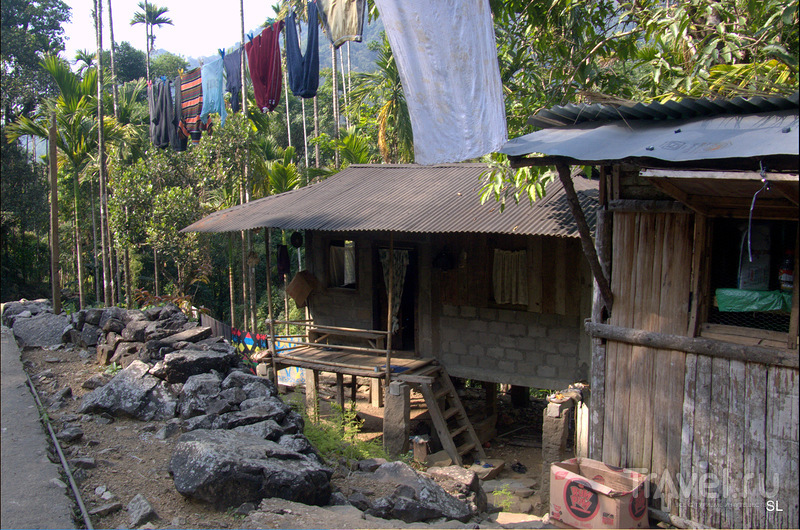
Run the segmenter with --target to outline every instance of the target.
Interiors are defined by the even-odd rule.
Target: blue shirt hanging
[[[286,55],[289,86],[295,96],[306,98],[312,98],[316,96],[319,82],[319,75],[318,18],[316,1],[307,3],[308,23],[308,30],[306,51],[305,56],[301,55],[296,24],[296,14],[291,10],[286,19],[285,39],[286,43]]]
[[[224,102],[223,91],[223,60],[219,59],[211,62],[203,66],[201,72],[201,79],[203,95],[202,111],[200,117],[204,124],[208,121],[208,116],[212,113],[219,113],[221,124],[224,125],[227,114]]]

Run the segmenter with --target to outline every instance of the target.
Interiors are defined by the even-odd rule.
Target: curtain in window
[[[344,244],[346,246],[330,245],[330,277],[331,285],[338,287],[349,285],[353,285],[356,283],[355,260],[355,248],[354,244]]]
[[[406,250],[394,250],[393,262],[391,266],[392,282],[393,287],[391,312],[392,316],[392,326],[391,333],[396,333],[400,328],[398,314],[402,297],[406,272],[409,262],[409,252]],[[379,253],[384,275],[384,281],[388,295],[390,260],[390,254],[388,249],[380,249]]]
[[[493,289],[495,301],[500,304],[528,305],[527,264],[526,251],[507,251],[496,249],[494,253],[493,278]]]

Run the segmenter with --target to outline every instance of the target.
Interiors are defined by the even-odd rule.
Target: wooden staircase
[[[456,465],[462,465],[462,456],[471,453],[475,453],[475,459],[485,460],[485,453],[460,399],[445,368],[438,364],[432,364],[409,374],[399,374],[398,379],[408,382],[418,387],[424,398],[435,428],[444,449]]]

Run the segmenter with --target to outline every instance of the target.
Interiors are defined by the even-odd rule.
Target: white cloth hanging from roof
[[[411,120],[414,138],[415,162],[426,165],[463,161],[497,151],[508,140],[504,104],[491,12],[488,0],[375,0],[398,67]]]

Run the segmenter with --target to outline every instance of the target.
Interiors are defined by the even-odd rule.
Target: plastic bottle
[[[779,269],[779,278],[780,290],[791,292],[793,289],[793,280],[794,276],[793,272],[794,262],[794,256],[792,250],[787,250],[785,257]]]

